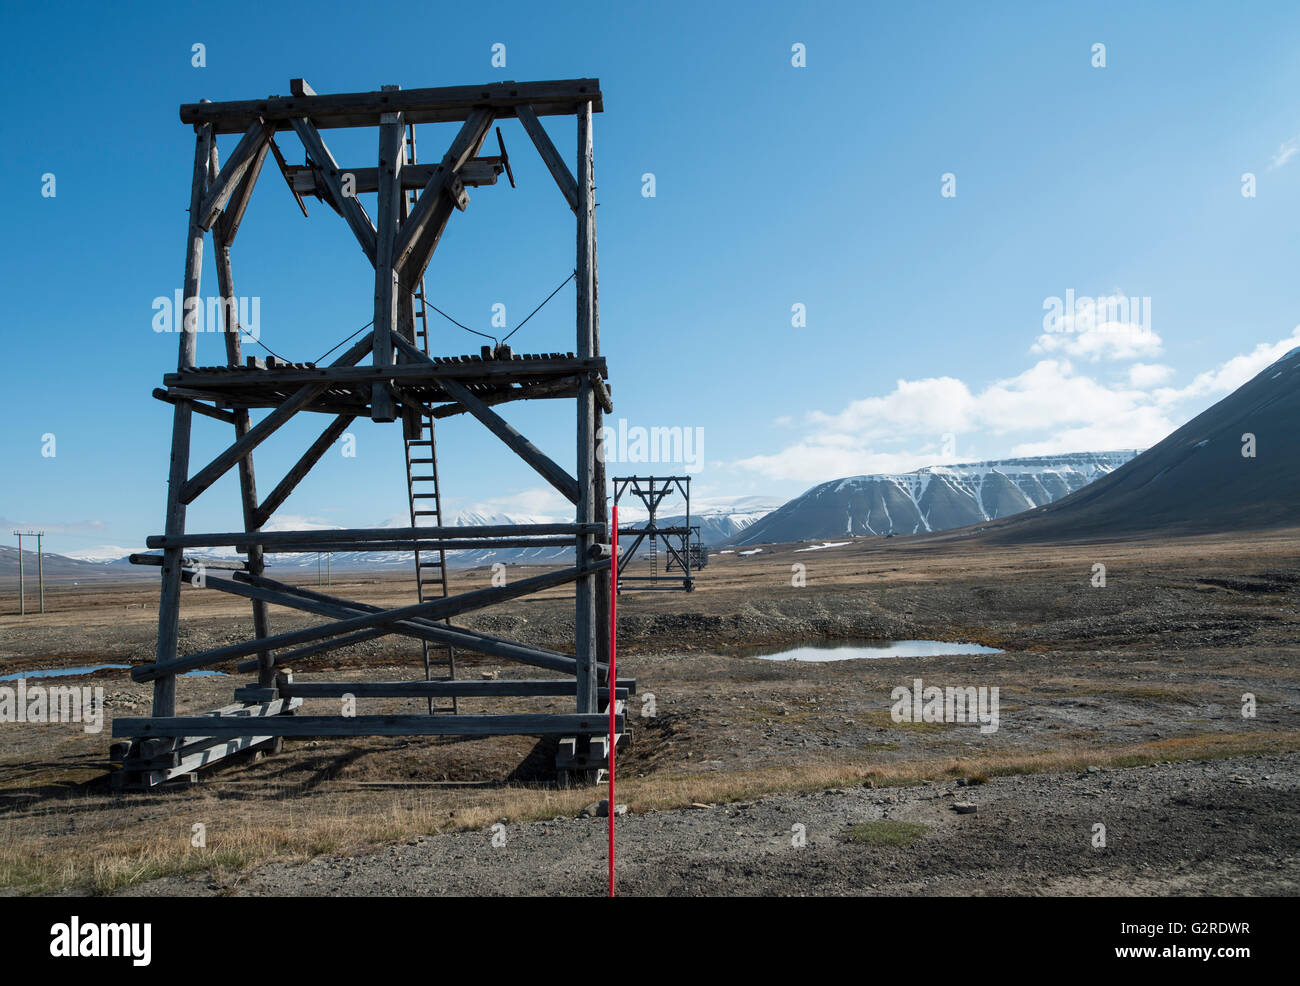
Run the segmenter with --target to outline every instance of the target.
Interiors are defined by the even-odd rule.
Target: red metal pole
[[[615,815],[615,720],[617,616],[618,570],[618,533],[617,504],[612,507],[610,630],[608,688],[609,701],[608,786],[607,814],[608,820],[608,896],[615,897],[614,859],[615,855],[614,819]]]

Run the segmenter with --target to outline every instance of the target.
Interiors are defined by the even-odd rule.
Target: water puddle
[[[34,678],[61,677],[90,674],[97,671],[109,669],[127,669],[129,665],[117,664],[104,664],[53,669],[33,669],[13,674],[0,676],[0,681],[15,681],[21,678],[30,679]]]
[[[101,664],[60,668],[36,669],[5,675],[0,675],[0,682],[26,679],[64,677],[90,674],[101,670],[118,669],[128,669],[130,665],[120,664]],[[205,670],[182,673],[181,677],[228,676],[223,672]]]
[[[907,657],[926,657],[967,654],[997,654],[1005,651],[977,644],[926,640],[883,641],[875,640],[851,643],[838,642],[773,650],[748,650],[743,654],[765,660],[781,661],[828,662],[850,660]]]

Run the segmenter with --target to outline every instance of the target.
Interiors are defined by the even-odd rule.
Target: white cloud
[[[447,509],[451,501],[444,501],[444,516],[450,516],[455,513],[469,513],[491,516],[500,514],[527,518],[536,522],[571,522],[573,518],[573,505],[551,486],[538,486],[517,491],[513,493],[476,502],[465,507],[454,510]]]
[[[1300,150],[1300,135],[1282,143],[1273,155],[1270,166],[1270,170],[1281,167],[1290,161]]]
[[[851,433],[847,440],[854,442],[861,436],[885,438],[908,434],[926,434],[933,435],[967,430],[975,402],[965,383],[950,376],[913,381],[899,380],[894,391],[883,397],[873,397],[853,402],[841,412],[830,415],[812,411],[808,421],[823,428],[824,442],[834,444],[829,436],[836,431]]]
[[[1184,388],[1157,387],[1174,372],[1163,364],[1134,363],[1123,382],[1109,384],[1079,371],[1065,359],[1043,359],[1015,377],[995,381],[976,393],[963,381],[952,377],[900,380],[888,395],[858,399],[837,413],[811,412],[806,416],[810,429],[801,440],[776,453],[740,459],[735,465],[772,479],[817,482],[855,474],[904,472],[927,465],[970,459],[971,455],[943,455],[943,446],[959,436],[984,438],[1014,436],[1020,440],[993,454],[1019,456],[1148,447],[1167,436],[1201,407],[1178,410],[1181,404],[1232,391],[1300,343],[1300,325],[1289,336],[1274,343],[1265,343],[1197,376]]]
[[[1130,385],[1139,389],[1147,389],[1167,381],[1174,372],[1172,367],[1161,364],[1135,363],[1128,368],[1128,380]]]
[[[853,475],[906,472],[934,463],[938,457],[937,447],[930,452],[906,453],[879,453],[862,449],[824,447],[804,442],[768,456],[754,456],[734,463],[739,467],[757,472],[769,479],[816,482]]]
[[[1019,443],[1011,448],[1010,456],[1050,455],[1087,451],[1106,451],[1132,448],[1145,449],[1161,441],[1181,423],[1173,421],[1160,410],[1149,406],[1125,408],[1097,421],[1061,430],[1042,440]]]
[[[1250,353],[1236,356],[1213,370],[1198,374],[1189,385],[1183,388],[1163,388],[1155,392],[1156,399],[1163,404],[1176,403],[1188,399],[1229,393],[1242,385],[1266,367],[1300,344],[1300,326],[1296,326],[1291,335],[1273,343],[1260,343]]]
[[[0,516],[0,528],[4,529],[6,536],[11,530],[34,531],[41,531],[48,534],[100,533],[108,528],[103,520],[89,520],[58,522],[23,520],[15,520]]]
[[[1039,336],[1032,348],[1032,352],[1044,354],[1058,353],[1095,362],[1103,359],[1124,360],[1160,354],[1163,345],[1161,337],[1147,326],[1134,322],[1107,321],[1096,324],[1084,324],[1069,326],[1058,332],[1046,333]]]

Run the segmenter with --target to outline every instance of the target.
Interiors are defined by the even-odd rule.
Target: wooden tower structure
[[[604,764],[609,702],[615,702],[615,743],[622,734],[622,701],[635,682],[608,680],[610,556],[604,468],[597,446],[604,415],[612,410],[599,332],[592,118],[603,109],[599,81],[589,79],[319,95],[297,78],[288,97],[182,105],[179,117],[196,132],[184,270],[185,315],[177,369],[153,395],[173,406],[173,431],[164,533],[147,540],[156,553],[132,559],[162,567],[156,660],[131,670],[134,680],[154,683],[152,716],[114,720],[122,787],[151,787],[228,755],[290,737],[388,735],[558,735],[561,739],[558,769],[593,774]],[[479,154],[497,121],[519,121],[576,217],[576,351],[525,355],[501,346],[465,356],[433,354],[424,315],[424,274],[451,217],[469,206],[468,188],[494,185],[503,170],[514,180],[498,127],[499,156]],[[296,197],[312,195],[334,208],[354,234],[374,284],[374,326],[327,366],[242,356],[231,249],[269,153]],[[411,527],[264,532],[267,521],[355,418],[400,424],[405,442]],[[574,505],[573,522],[468,528],[442,525],[434,422],[453,415],[472,416]],[[419,595],[412,605],[384,609],[268,578],[265,552],[414,551]],[[452,625],[457,615],[563,584],[575,585],[575,641],[571,655]],[[285,670],[315,655],[391,633],[416,639],[424,649],[424,681],[296,681]],[[573,564],[508,584],[451,595],[445,579],[447,550],[555,546],[571,547]],[[214,649],[177,653],[182,584],[192,582],[251,600],[254,638]],[[537,448],[493,408],[531,399],[574,399],[576,406],[576,476]],[[269,494],[259,497],[252,456],[259,444],[300,413],[323,415],[325,428]],[[201,716],[176,716],[176,676],[233,659],[257,680],[236,690],[233,704]],[[244,529],[214,535],[186,531],[186,508],[231,469],[238,472]],[[199,364],[195,323],[205,246],[211,237],[226,347],[219,364]],[[347,695],[411,698],[428,706],[410,715],[298,715],[303,699]],[[567,696],[574,699],[573,713],[466,715],[455,710],[458,697]],[[474,651],[559,673],[533,680],[456,680],[453,651]],[[374,128],[378,151],[374,166],[340,167],[322,135],[333,128]],[[232,430],[230,444],[210,462],[191,468],[191,431],[197,418]],[[426,164],[414,160],[417,125],[457,122],[460,130],[439,160]],[[577,148],[572,171],[541,124],[542,116],[576,116]],[[286,633],[272,630],[272,605],[313,614],[322,622]],[[199,564],[187,550],[232,546],[245,559],[223,565]],[[303,145],[305,164],[288,165],[276,139],[291,132]],[[223,164],[218,154],[218,136],[241,135]],[[377,194],[373,220],[357,195]]]
[[[618,559],[618,591],[647,590],[678,590],[690,592],[695,588],[695,572],[707,566],[707,551],[700,541],[700,527],[691,525],[690,492],[691,477],[687,476],[628,476],[612,478],[615,505],[627,494],[639,500],[648,517],[643,523],[619,524],[619,538],[626,538]],[[658,516],[659,508],[675,493],[682,498],[684,505],[684,524],[662,524]],[[644,544],[651,575],[624,574],[627,568]],[[659,555],[663,554],[663,573],[659,569]]]

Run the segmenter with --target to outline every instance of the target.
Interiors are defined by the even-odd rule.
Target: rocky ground
[[[1202,895],[1292,895],[1300,886],[1300,755],[1153,765],[1115,770],[1092,767],[1078,773],[1001,777],[977,786],[930,784],[900,788],[862,788],[770,796],[746,802],[616,816],[616,884],[624,895]],[[417,838],[362,856],[322,855],[306,862],[270,864],[247,875],[173,877],[133,887],[132,895],[394,896],[407,894],[564,896],[598,894],[605,890],[607,818],[594,816],[494,826],[486,830]],[[908,823],[906,845],[884,845],[869,840],[896,838],[899,828],[880,828],[881,821]],[[848,833],[866,823],[866,829],[854,841]]]

